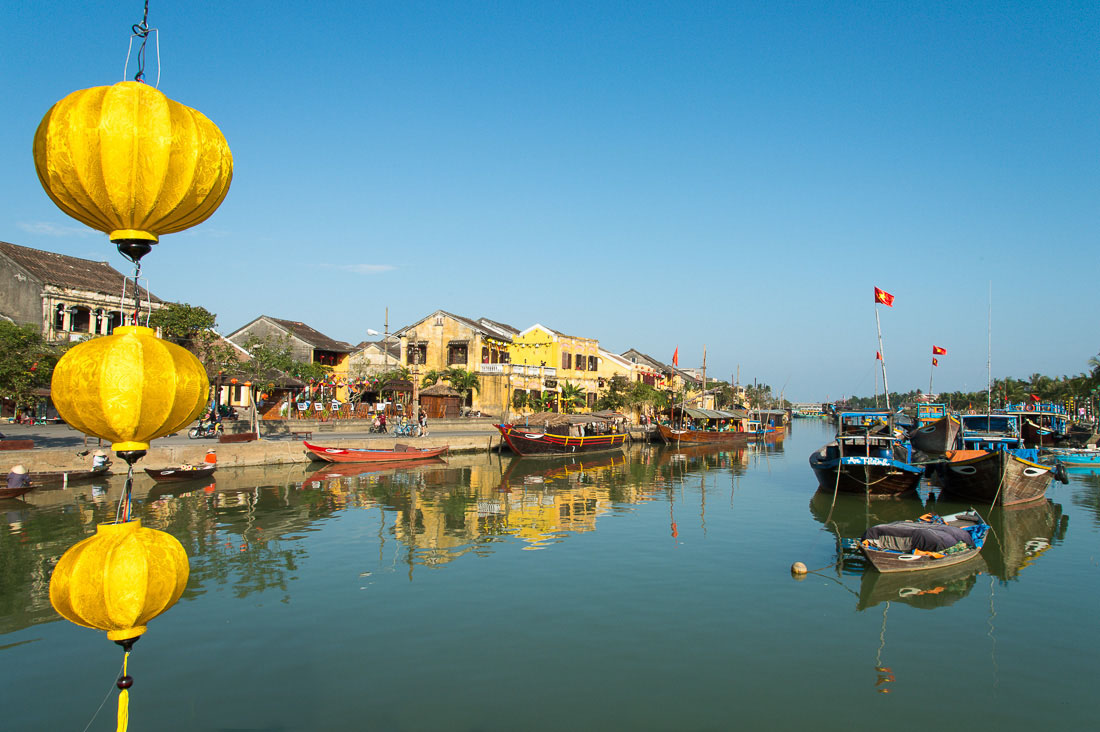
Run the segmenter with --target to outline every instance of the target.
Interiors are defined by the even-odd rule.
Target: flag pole
[[[886,409],[891,410],[886,370],[885,356],[881,330],[878,302],[876,298],[875,309],[876,323],[878,336],[879,350],[883,378]]]
[[[929,389],[928,393],[930,396],[933,392],[933,377],[935,365],[935,358],[933,355],[933,359],[930,366],[930,374]]]

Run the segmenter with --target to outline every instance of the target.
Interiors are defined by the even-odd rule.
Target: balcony
[[[504,364],[499,363],[493,364],[491,363],[487,364],[479,364],[478,373],[487,374],[504,374]]]

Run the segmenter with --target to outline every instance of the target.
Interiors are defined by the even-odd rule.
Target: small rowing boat
[[[875,569],[883,573],[922,570],[959,564],[978,556],[990,527],[974,510],[944,516],[928,513],[918,519],[876,525],[867,530],[859,543],[859,548]]]
[[[385,449],[370,449],[327,447],[314,445],[306,441],[302,441],[306,448],[316,459],[328,462],[404,462],[436,457],[448,451],[450,446],[445,446],[437,448],[419,448],[402,444],[396,444],[393,448]]]
[[[157,482],[178,482],[202,479],[208,477],[216,471],[216,464],[204,464],[202,465],[188,465],[158,469],[145,468],[145,472]]]

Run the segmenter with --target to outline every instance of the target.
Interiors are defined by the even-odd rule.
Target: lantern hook
[[[141,38],[141,43],[137,55],[137,71],[133,80],[140,83],[145,83],[144,75],[146,43],[150,33],[157,33],[157,54],[158,68],[157,87],[159,87],[160,69],[159,44],[159,30],[148,26],[148,0],[145,0],[143,18],[141,22],[131,26],[132,33],[126,59],[123,76],[126,76],[129,59],[133,46],[134,38]]]

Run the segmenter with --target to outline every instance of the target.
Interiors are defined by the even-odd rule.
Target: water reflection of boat
[[[1063,516],[1061,505],[1044,500],[1018,506],[998,507],[988,512],[986,519],[992,528],[982,553],[989,567],[990,573],[1002,580],[1015,579],[1023,569],[1029,565],[1055,543],[1060,542],[1064,537],[1067,526],[1067,518]],[[936,502],[937,510],[964,505],[942,498]]]
[[[712,444],[705,444],[685,445],[664,447],[660,450],[657,460],[658,466],[665,466],[676,463],[703,461],[709,465],[721,465],[726,462],[731,462],[735,464],[743,464],[748,449],[747,445],[743,444],[735,446],[723,444]]]
[[[422,466],[431,466],[446,465],[447,463],[444,459],[436,457],[407,461],[364,463],[331,463],[307,476],[303,482],[323,481],[336,478],[351,477],[390,470],[410,468]]]
[[[918,517],[925,512],[925,507],[917,494],[913,493],[891,501],[868,501],[863,497],[850,494],[837,493],[835,507],[833,503],[833,492],[820,490],[812,496],[809,505],[812,517],[820,523],[825,524],[841,538],[859,538],[870,526]]]
[[[977,577],[988,569],[985,559],[979,556],[965,563],[914,573],[884,573],[866,570],[862,575],[857,609],[864,610],[885,602],[899,602],[921,609],[929,609],[949,605],[968,595],[977,581]]]
[[[548,458],[526,459],[522,457],[513,458],[502,476],[500,489],[505,491],[526,486],[547,484],[558,480],[567,479],[579,474],[608,469],[626,464],[626,456],[620,453],[588,457],[564,458]]]

